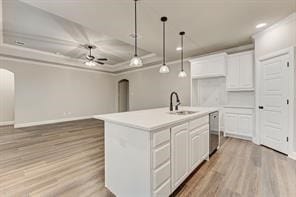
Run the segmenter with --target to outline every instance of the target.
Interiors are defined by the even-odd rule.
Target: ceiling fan
[[[84,47],[89,50],[89,54],[86,57],[87,61],[83,63],[86,65],[92,67],[97,65],[98,64],[102,65],[106,64],[104,62],[109,60],[106,58],[96,58],[96,57],[92,55],[92,50],[96,48],[96,46],[92,45],[85,45]]]

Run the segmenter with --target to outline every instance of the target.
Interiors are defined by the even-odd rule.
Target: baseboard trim
[[[296,160],[296,152],[293,152],[289,154],[288,157],[294,160]]]
[[[6,121],[4,122],[0,122],[0,126],[4,126],[13,125],[14,123],[14,121]]]
[[[252,137],[250,137],[241,135],[226,133],[224,133],[225,138],[226,137],[229,137],[236,138],[244,140],[252,141]]]
[[[34,122],[22,123],[18,123],[14,125],[14,128],[21,128],[34,126],[50,124],[65,122],[78,120],[89,119],[94,117],[92,116],[82,116],[84,117],[79,117],[67,118],[51,120],[42,121]]]

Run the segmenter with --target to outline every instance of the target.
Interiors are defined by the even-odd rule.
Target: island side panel
[[[150,163],[150,133],[146,131],[141,130],[120,125],[109,122],[105,122],[105,186],[117,196],[124,197],[129,197],[136,196],[147,197],[151,195],[151,181],[150,176],[151,172]]]

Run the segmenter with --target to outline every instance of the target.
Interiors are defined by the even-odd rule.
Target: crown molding
[[[5,60],[9,60],[21,62],[27,62],[29,63],[42,65],[44,66],[57,67],[65,69],[74,69],[82,71],[87,71],[94,72],[111,75],[115,75],[110,71],[108,71],[83,67],[79,64],[73,62],[73,59],[63,56],[61,56],[66,58],[63,60],[57,60],[58,58],[62,58],[57,55],[44,52],[36,50],[18,47],[5,44],[0,45],[0,55],[1,59]],[[20,52],[25,53],[27,52],[27,54],[22,56],[13,54],[12,50],[17,50],[19,54]],[[46,57],[49,57],[44,60],[40,58],[38,59],[31,56],[33,53],[35,57],[37,55],[42,55]]]
[[[208,53],[196,56],[192,56],[184,59],[184,62],[189,62],[194,59],[201,58],[208,56],[221,55],[222,53],[225,55],[242,52],[245,52],[254,50],[254,44],[247,44],[241,46],[229,48],[212,53]],[[161,63],[157,63],[157,64],[145,67],[139,68],[138,68],[131,70],[120,71],[116,73],[115,72],[115,76],[118,76],[131,73],[138,72],[151,69],[154,69],[161,66],[163,64]],[[180,60],[175,60],[173,61],[167,62],[168,65],[173,65],[173,66],[177,65],[178,62],[180,62]]]

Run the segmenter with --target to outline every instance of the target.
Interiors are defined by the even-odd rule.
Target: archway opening
[[[129,111],[129,81],[127,79],[123,79],[118,82],[118,111],[120,112],[124,112]]]

